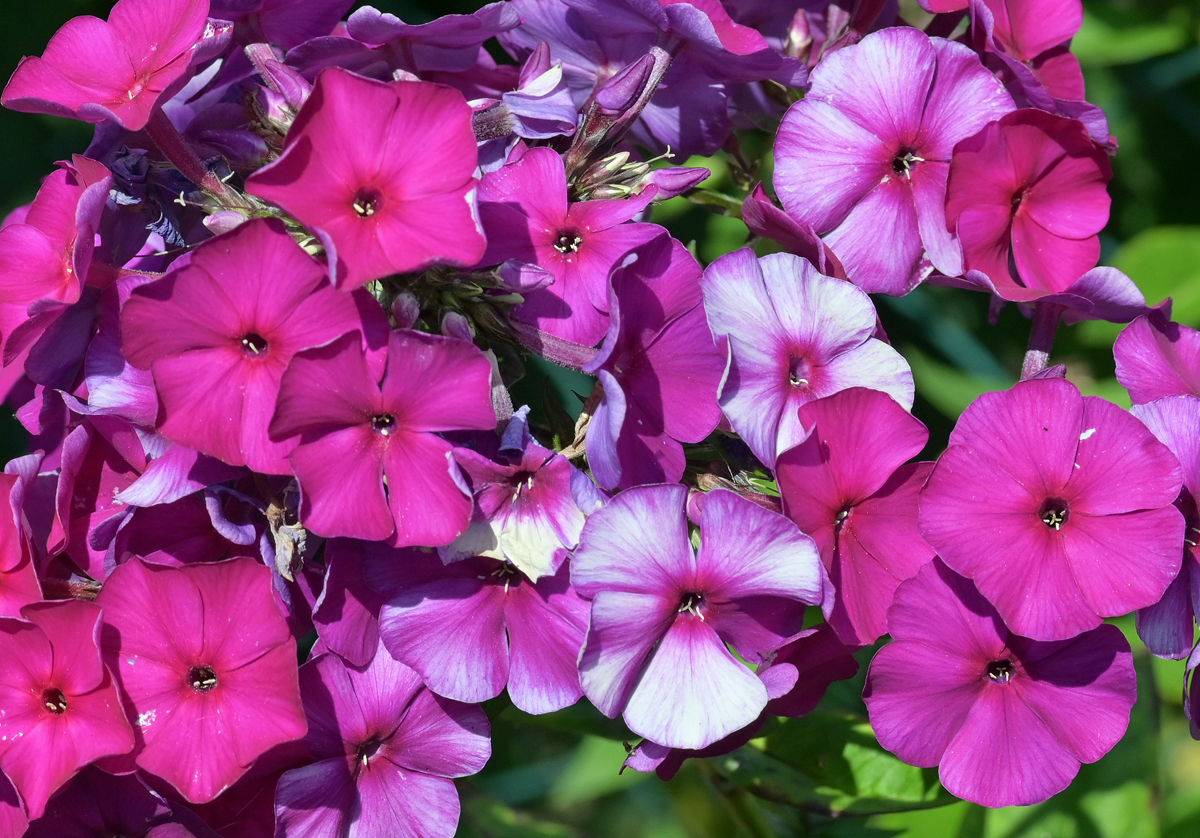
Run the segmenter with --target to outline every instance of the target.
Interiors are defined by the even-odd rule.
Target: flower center
[[[249,357],[257,358],[265,355],[269,347],[268,341],[260,335],[252,332],[242,337],[241,343],[244,354]]]
[[[43,692],[42,697],[43,705],[47,711],[55,715],[61,715],[65,713],[67,709],[67,703],[63,692],[57,688],[49,688]]]
[[[378,753],[383,743],[379,737],[373,737],[373,738],[359,745],[355,752],[358,760],[362,766],[366,766],[370,760]]]
[[[554,247],[558,252],[565,254],[578,252],[579,248],[582,243],[582,238],[577,231],[571,230],[560,232],[555,242]]]
[[[698,592],[687,592],[682,595],[677,611],[680,613],[690,613],[704,619],[701,609],[704,603],[704,597],[702,593]]]
[[[1011,212],[1015,215],[1026,196],[1028,191],[1027,188],[1021,188],[1015,193],[1013,195],[1011,199]]]
[[[789,383],[792,387],[799,388],[804,388],[809,386],[811,380],[812,366],[810,362],[803,356],[792,356],[789,360]]]
[[[372,430],[383,436],[387,436],[396,430],[397,422],[394,416],[390,414],[379,414],[371,418],[370,423]]]
[[[896,152],[891,164],[894,173],[903,176],[909,176],[913,164],[919,162],[924,162],[924,159],[919,157],[914,149],[903,147]]]
[[[375,188],[371,186],[364,186],[359,188],[355,194],[352,206],[358,217],[368,218],[374,215],[379,209],[383,199],[382,194]]]
[[[1007,683],[1011,680],[1015,671],[1015,667],[1011,660],[1007,659],[991,661],[987,664],[986,673],[989,680],[993,682],[1002,684]]]
[[[210,667],[206,665],[192,667],[189,671],[187,677],[187,683],[194,691],[202,693],[207,693],[213,690],[219,684],[215,671]]]
[[[1056,531],[1060,530],[1067,521],[1069,516],[1068,506],[1065,500],[1058,498],[1047,498],[1039,510],[1039,516],[1041,520],[1047,527]]]

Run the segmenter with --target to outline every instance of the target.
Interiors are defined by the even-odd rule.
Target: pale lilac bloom
[[[379,633],[391,656],[418,671],[431,691],[448,698],[474,703],[496,697],[506,686],[513,703],[520,709],[535,714],[551,712],[573,704],[582,694],[577,667],[587,625],[588,605],[570,586],[568,564],[534,582],[509,563],[484,557],[468,558],[444,565],[434,554],[375,549],[366,551],[366,575],[369,583],[389,597],[380,610]]]
[[[859,43],[831,54],[815,68],[809,93],[786,113],[776,140],[775,186],[786,212],[821,233],[842,262],[851,281],[870,292],[904,295],[935,269],[952,277],[962,272],[962,251],[945,222],[946,183],[954,145],[1014,108],[1011,97],[971,50],[954,42],[928,37],[916,29],[891,28],[868,35]]]
[[[486,245],[475,215],[474,199],[477,152],[470,108],[460,93],[444,86],[421,82],[378,82],[334,67],[323,71],[289,131],[281,157],[248,178],[246,191],[279,205],[318,235],[327,248],[330,268],[338,286],[353,288],[392,273],[408,272],[436,263],[472,265],[480,258]]]
[[[425,689],[418,674],[395,660],[380,646],[367,666],[351,667],[331,653],[306,663],[300,672],[309,732],[304,741],[316,762],[284,773],[278,783],[275,802],[277,834],[289,838],[350,838],[354,836],[388,836],[392,838],[451,838],[455,833],[461,807],[452,778],[478,773],[490,757],[490,727],[481,709],[441,698]]]
[[[271,574],[266,567],[246,558],[174,568],[150,564],[135,558],[117,568],[107,579],[98,600],[105,618],[102,646],[105,658],[116,676],[135,727],[137,746],[132,756],[137,766],[167,781],[188,801],[200,803],[213,800],[246,772],[257,758],[275,745],[305,736],[306,728],[297,678],[296,644],[272,592]]]
[[[728,341],[728,364],[720,394],[720,405],[730,423],[763,464],[772,468],[778,454],[800,442],[806,434],[797,416],[800,405],[851,387],[865,387],[885,392],[906,409],[912,408],[915,390],[911,372],[901,354],[874,336],[877,315],[868,295],[852,284],[820,274],[808,261],[788,254],[773,254],[757,260],[752,250],[744,249],[715,259],[701,281],[709,324],[715,337]]]
[[[456,448],[453,457],[471,483],[475,504],[471,523],[464,533],[438,552],[446,562],[474,556],[508,560],[534,583],[542,576],[554,574],[570,549],[574,548],[587,515],[602,503],[602,496],[594,490],[585,493],[591,482],[562,455],[543,447],[529,434],[528,407],[521,407],[510,420],[500,444],[498,462],[467,448]],[[586,495],[580,498],[576,488],[582,488]]]
[[[698,443],[714,430],[721,418],[716,396],[723,362],[706,323],[700,284],[701,270],[695,259],[680,242],[665,233],[637,250],[610,278],[610,326],[603,345],[583,371],[596,375],[604,393],[589,423],[586,441],[588,460],[596,483],[605,489],[679,480],[684,472],[685,458],[681,442]]]
[[[935,555],[922,539],[917,528],[917,496],[934,464],[905,462],[921,452],[929,436],[925,427],[886,394],[862,388],[851,388],[800,407],[800,425],[808,430],[807,438],[778,457],[774,468],[787,515],[816,542],[836,595],[826,618],[844,642],[858,646],[869,645],[886,633],[886,614],[896,587]]]
[[[1193,644],[1195,616],[1200,613],[1200,568],[1197,544],[1200,540],[1200,512],[1197,508],[1197,499],[1200,495],[1200,399],[1192,395],[1173,395],[1146,404],[1134,405],[1131,411],[1165,445],[1176,455],[1183,472],[1183,487],[1175,504],[1183,515],[1186,528],[1182,545],[1182,565],[1178,575],[1158,602],[1137,612],[1137,631],[1151,653],[1164,658],[1181,659],[1188,656]]]
[[[1142,404],[1173,395],[1200,394],[1200,332],[1170,321],[1160,314],[1152,314],[1135,319],[1118,337],[1114,345],[1117,380],[1128,390],[1134,404]]]
[[[341,536],[378,540],[390,538],[396,545],[446,545],[467,528],[473,506],[450,455],[452,447],[438,432],[473,429],[491,430],[496,422],[491,395],[491,365],[480,350],[463,340],[398,329],[391,333],[385,371],[373,370],[356,332],[295,356],[284,375],[270,431],[274,439],[302,436],[290,459],[301,489],[300,519],[309,530],[327,537]]]
[[[592,598],[591,619],[579,666],[583,690],[595,706],[609,718],[621,714],[631,730],[669,748],[702,749],[755,721],[770,698],[762,681],[727,650],[727,642],[749,663],[759,663],[802,630],[805,605],[819,604],[826,584],[814,543],[788,520],[722,489],[710,493],[703,506],[698,555],[691,544],[686,513],[687,489],[680,485],[659,485],[628,489],[588,519],[572,564],[572,584],[581,595]]]
[[[19,111],[53,114],[97,123],[109,118],[127,130],[138,131],[146,125],[158,100],[182,87],[195,48],[204,32],[209,5],[207,0],[120,0],[112,9],[107,22],[91,16],[75,17],[57,31],[41,57],[24,57],[0,97],[3,107]]]
[[[102,662],[99,642],[101,611],[95,604],[76,601],[28,604],[21,611],[21,619],[0,617],[0,670],[5,674],[0,689],[0,767],[13,783],[31,820],[41,817],[51,795],[89,763],[101,757],[129,753],[135,740],[111,674]]]
[[[1040,642],[1013,633],[973,585],[935,559],[899,587],[887,623],[894,640],[879,652],[870,665],[864,695],[873,729],[881,744],[912,766],[939,767],[940,782],[954,795],[990,807],[1038,804],[1069,786],[1082,763],[1096,762],[1123,737],[1136,696],[1136,680],[1129,644],[1116,626],[1104,625],[1057,642]]]
[[[971,578],[1013,631],[1038,640],[1064,640],[1099,625],[1105,617],[1121,615],[1156,603],[1179,572],[1185,519],[1173,505],[1184,479],[1176,456],[1129,413],[1097,397],[1085,397],[1065,378],[1030,379],[1007,391],[983,394],[962,414],[918,501],[920,533],[950,568]]]

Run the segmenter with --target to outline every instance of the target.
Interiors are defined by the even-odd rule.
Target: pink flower
[[[112,9],[107,22],[88,15],[69,20],[52,38],[42,57],[24,57],[0,97],[3,106],[13,110],[62,116],[93,122],[110,119],[132,132],[144,128],[163,93],[176,90],[187,70],[194,49],[204,31],[209,7],[208,0],[120,0]]]
[[[296,355],[284,376],[270,434],[276,439],[303,435],[290,459],[301,488],[301,522],[316,534],[378,540],[392,537],[397,546],[448,544],[467,527],[473,505],[451,460],[452,445],[436,433],[466,429],[491,430],[496,422],[490,388],[491,366],[481,351],[466,341],[400,329],[392,333],[383,380],[370,369],[357,334],[347,335],[326,345]]]
[[[387,328],[381,309],[371,299],[340,292],[330,286],[322,265],[303,252],[277,220],[254,220],[199,246],[184,265],[160,280],[139,287],[121,312],[122,348],[131,365],[153,371],[161,405],[160,432],[169,439],[234,465],[247,465],[258,473],[289,474],[287,457],[294,443],[269,439],[267,430],[285,368],[298,351],[323,344],[350,331],[366,333],[381,345]]]
[[[471,110],[461,94],[450,88],[423,82],[377,82],[338,68],[323,70],[288,134],[280,159],[258,171],[247,182],[247,192],[277,203],[320,236],[327,248],[332,272],[339,287],[356,287],[389,274],[412,271],[436,263],[472,265],[483,255],[485,242],[475,215],[474,197],[477,154]]]
[[[1113,174],[1105,152],[1091,140],[1083,123],[1033,109],[1021,109],[1007,115],[955,146],[947,184],[946,223],[951,231],[956,231],[962,244],[966,270],[983,272],[1002,298],[1023,302],[1065,290],[1097,264],[1100,251],[1098,233],[1108,221],[1110,201],[1106,187]],[[1016,275],[1010,274],[1010,261],[1015,265]]]
[[[1120,615],[1156,603],[1180,570],[1185,519],[1173,505],[1183,483],[1177,458],[1129,413],[1097,397],[1082,397],[1074,385],[1063,379],[1034,379],[1017,384],[1011,391],[983,394],[962,415],[920,496],[919,526],[922,535],[952,569],[972,579],[1012,631],[1037,640],[1064,640],[1099,625],[1105,617]]]
[[[307,728],[300,699],[295,642],[272,593],[271,571],[248,558],[174,568],[150,564],[135,558],[117,568],[107,579],[97,602],[105,611],[104,654],[124,692],[131,717],[136,718],[137,748],[133,755],[138,766],[172,784],[189,802],[211,801],[243,775],[256,758],[275,745],[303,737]]]
[[[5,672],[0,688],[0,766],[13,782],[31,819],[40,817],[50,796],[83,767],[101,757],[126,753],[134,747],[134,738],[111,677],[100,657],[99,641],[101,610],[94,603],[70,602],[30,604],[21,610],[23,619],[0,618],[0,671]]]

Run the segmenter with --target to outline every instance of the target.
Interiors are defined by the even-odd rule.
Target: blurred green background
[[[507,706],[503,696],[486,706],[494,725],[494,756],[482,775],[460,783],[464,810],[460,835],[496,838],[611,836],[615,838],[721,838],[801,835],[1026,838],[1187,838],[1200,835],[1200,746],[1188,734],[1181,701],[1182,663],[1153,660],[1138,642],[1130,618],[1117,621],[1135,646],[1140,694],[1126,738],[1103,761],[1084,768],[1070,789],[1042,806],[990,811],[960,801],[947,804],[928,771],[907,768],[879,750],[861,723],[865,717],[859,695],[863,675],[833,687],[815,716],[769,729],[751,754],[688,764],[672,783],[619,769],[632,734],[584,705],[536,719]],[[1087,79],[1088,99],[1104,107],[1121,148],[1114,162],[1112,218],[1103,235],[1103,261],[1131,275],[1152,303],[1173,296],[1175,320],[1200,328],[1200,4],[1160,0],[1087,0],[1084,26],[1073,44]],[[914,412],[931,428],[930,459],[940,451],[959,412],[980,393],[1015,383],[1028,332],[1028,321],[1011,305],[989,326],[987,298],[964,291],[921,287],[904,299],[877,298],[886,331],[912,365],[919,392]],[[29,201],[54,163],[87,146],[91,127],[59,119],[0,111],[0,156],[9,168],[0,183],[0,214]],[[76,14],[106,15],[111,3],[100,0],[48,0],[20,3],[5,1],[5,35],[0,44],[0,75],[7,76],[23,54],[39,54],[57,27]],[[1120,327],[1093,322],[1060,331],[1053,358],[1084,391],[1128,407],[1128,398],[1113,377],[1112,343]],[[747,232],[741,221],[678,199],[656,209],[656,217],[707,260],[744,245]],[[414,23],[479,6],[470,0],[419,3],[378,1],[372,4]],[[24,452],[25,439],[8,411],[0,420],[0,457]],[[706,188],[737,197],[745,190],[718,159]],[[744,150],[769,180],[770,150],[766,138],[749,137]],[[587,391],[581,381],[552,381],[570,410],[569,389]],[[868,814],[920,805],[934,807],[890,814]]]

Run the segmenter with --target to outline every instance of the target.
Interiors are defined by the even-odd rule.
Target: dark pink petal
[[[767,707],[767,713],[797,717],[805,715],[815,708],[832,682],[855,677],[860,666],[853,656],[858,647],[844,645],[828,625],[817,626],[810,634],[786,645],[777,652],[770,666],[758,670],[759,677],[763,679],[772,698]],[[772,671],[790,666],[796,673],[795,683],[781,694],[772,688]]]
[[[483,768],[491,754],[490,727],[486,716],[480,708],[441,698],[426,690],[420,690],[408,707],[400,727],[383,753],[386,757],[402,768],[414,772],[448,778],[461,777],[477,773]]]
[[[1030,288],[1057,291],[1065,290],[1096,264],[1100,254],[1100,244],[1097,236],[1080,240],[1058,236],[1046,229],[1031,217],[1019,212],[1012,220],[1012,250],[1015,263],[1023,284]]]
[[[1143,404],[1168,395],[1200,394],[1200,334],[1190,328],[1156,318],[1143,316],[1132,322],[1117,339],[1114,346],[1117,378],[1129,392],[1134,404]]]
[[[334,538],[326,543],[325,556],[327,567],[323,592],[313,615],[313,619],[326,646],[354,666],[366,666],[374,655],[378,645],[378,612],[385,599],[366,584],[363,574],[362,542]]]
[[[491,366],[481,351],[467,341],[398,329],[391,334],[388,355],[388,369],[382,381],[383,407],[395,416],[400,425],[411,431],[428,432],[467,429],[489,430],[495,427],[496,419],[490,396]],[[456,382],[454,387],[445,386],[450,381]]]
[[[653,653],[624,709],[624,717],[631,730],[668,747],[696,749],[704,747],[753,722],[765,707],[768,697],[762,682],[747,668],[730,654],[714,630],[698,617],[686,614],[676,619]]]
[[[301,519],[307,528],[326,537],[350,537],[382,541],[394,532],[395,526],[383,487],[383,464],[375,436],[368,426],[360,425],[328,433],[313,442],[297,446],[290,459],[301,485]]]
[[[918,145],[926,162],[948,163],[956,143],[975,134],[988,123],[1001,117],[1013,109],[1013,100],[998,78],[981,65],[977,53],[957,42],[934,38],[929,41],[937,58],[936,76],[925,100]],[[921,172],[923,167],[917,164],[913,172]],[[940,179],[944,189],[945,179],[944,174]]]
[[[994,16],[994,36],[1010,55],[1022,61],[1030,61],[1049,49],[1067,41],[1076,34],[1082,23],[1083,12],[1082,3],[1077,0],[1052,0],[1048,2],[1030,2],[1026,0],[992,0],[987,4]]]
[[[400,768],[382,758],[357,775],[356,785],[358,793],[359,815],[354,825],[354,838],[453,838],[457,828],[460,806],[457,791],[452,781]]]
[[[894,604],[889,612],[888,629],[894,638],[929,646],[949,655],[991,660],[1002,655],[1006,641],[1005,627],[988,603],[970,581],[953,572],[938,559],[925,565],[913,579],[908,580],[897,589]]]
[[[388,503],[395,525],[395,535],[389,543],[400,547],[417,545],[438,546],[449,544],[466,529],[471,516],[472,502],[470,495],[453,475],[454,465],[451,443],[429,433],[413,433],[398,431],[390,435],[383,456],[383,467],[388,485]],[[489,425],[495,421],[490,404],[487,410],[491,417]],[[467,416],[463,424],[472,420]]]
[[[841,261],[851,281],[868,293],[905,294],[923,278],[920,263],[923,253],[911,184],[892,174],[859,201],[841,223],[826,236],[825,240]],[[888,244],[884,247],[879,246],[881,241]]]
[[[536,714],[552,712],[575,703],[583,693],[579,678],[578,663],[587,628],[590,603],[580,597],[568,584],[569,569],[565,564],[556,575],[543,577],[536,585],[525,583],[509,590],[505,611],[509,643],[510,668],[507,687],[514,704],[525,712]]]
[[[98,654],[99,628],[102,611],[93,603],[74,601],[33,604],[22,610],[22,616],[40,628],[54,648],[54,661],[51,676],[57,686],[69,693],[86,693],[98,688],[109,677]]]
[[[353,776],[346,758],[333,758],[286,772],[281,776],[276,790],[275,811],[278,824],[284,834],[298,838],[323,838],[346,835],[357,798]]]
[[[1182,470],[1184,488],[1194,497],[1200,495],[1200,436],[1193,432],[1196,427],[1200,427],[1200,399],[1190,395],[1164,396],[1148,404],[1135,404],[1130,412],[1148,428],[1175,456]]]
[[[1151,654],[1162,658],[1179,660],[1187,658],[1192,650],[1195,631],[1195,616],[1191,599],[1192,578],[1196,571],[1196,560],[1185,550],[1180,572],[1157,603],[1137,611],[1136,624],[1137,632]]]
[[[354,671],[335,654],[321,654],[312,658],[299,668],[298,676],[309,728],[303,742],[316,759],[345,756],[355,747],[355,743],[366,741],[371,738],[378,713],[373,713],[370,721],[365,717],[362,700],[358,700],[351,676]],[[415,689],[406,691],[401,688],[396,696],[398,707],[393,707],[390,723],[395,724],[395,715],[403,711],[403,705],[410,700]],[[403,667],[397,662],[393,662],[396,668]]]
[[[326,345],[305,351],[293,358],[282,380],[278,403],[270,425],[272,439],[281,440],[308,431],[330,430],[366,424],[370,417],[381,412],[382,399],[356,335],[344,335]]]

